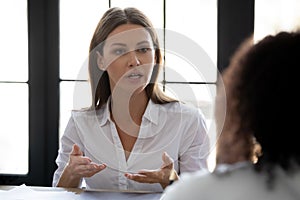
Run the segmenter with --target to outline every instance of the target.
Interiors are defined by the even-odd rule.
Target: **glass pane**
[[[63,133],[69,119],[71,115],[71,110],[75,109],[76,110],[77,110],[91,106],[91,95],[89,82],[62,81],[60,84],[60,121],[59,134],[61,137]]]
[[[15,81],[26,82],[28,79],[28,43],[27,20],[27,1],[21,0],[12,0],[8,1],[0,1],[0,24],[1,28],[0,47],[0,53],[1,57],[0,62],[0,81]]]
[[[179,46],[172,45],[174,48],[170,52],[166,52],[165,71],[165,75],[166,81],[183,82],[212,82],[216,81],[216,67],[210,58],[206,53],[197,47],[193,50],[183,50],[187,48],[180,48]],[[183,41],[182,45],[189,45],[188,42]],[[168,37],[167,40],[168,42]]]
[[[166,49],[170,54],[166,54],[166,61],[169,67],[179,68],[183,68],[182,62],[176,63],[173,59],[175,55],[179,57],[199,68],[204,76],[206,81],[211,82],[215,82],[216,80],[217,69],[216,65],[217,53],[217,0],[201,0],[199,1],[189,0],[183,1],[166,1]],[[189,81],[195,81],[194,78],[189,71],[183,72],[183,77],[190,77]],[[201,62],[202,57],[209,57],[202,61]],[[168,81],[174,81],[173,78],[166,80]],[[171,56],[172,53],[174,56]]]
[[[254,40],[257,41],[270,34],[274,34],[281,31],[293,31],[300,27],[300,0],[260,0],[255,2],[255,23],[254,36]]]
[[[210,120],[213,118],[213,107],[216,90],[215,85],[213,84],[166,84],[165,89],[166,87],[166,93],[186,103],[186,104],[200,108],[207,119]]]
[[[1,124],[0,133],[0,174],[28,174],[28,150],[29,146],[28,127],[28,85],[25,83],[2,83],[0,86],[0,92],[1,96],[0,101],[0,108],[1,112],[0,117]]]
[[[111,0],[111,6],[114,7],[119,7],[123,8],[128,7],[135,7],[142,11],[150,20],[155,28],[163,29],[163,20],[164,22],[163,15],[163,1],[161,0],[115,0]]]
[[[80,72],[82,67],[86,61],[89,53],[89,44],[97,24],[101,17],[104,13],[109,7],[109,0],[91,0],[87,1],[83,0],[60,0],[60,67],[60,78],[63,79],[88,79],[87,74],[83,77],[78,77],[78,73]]]

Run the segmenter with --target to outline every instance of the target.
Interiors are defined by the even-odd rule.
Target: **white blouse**
[[[144,113],[138,137],[130,155],[127,161],[125,156],[121,141],[118,135],[116,127],[110,117],[109,104],[96,111],[72,111],[70,119],[61,140],[61,144],[56,161],[58,167],[53,176],[53,186],[57,185],[60,176],[67,162],[74,143],[78,145],[85,156],[89,157],[92,161],[99,164],[103,163],[107,163],[107,168],[100,172],[89,178],[84,178],[87,189],[104,189],[146,191],[156,191],[160,192],[163,190],[160,184],[154,184],[140,183],[127,179],[123,174],[127,172],[135,173],[143,169],[147,169],[151,170],[158,169],[163,165],[162,156],[163,152],[167,152],[174,160],[174,164],[175,170],[179,173],[196,171],[203,168],[207,169],[207,157],[210,149],[205,120],[201,111],[197,109],[178,102],[174,102],[166,104],[155,104],[150,100]]]

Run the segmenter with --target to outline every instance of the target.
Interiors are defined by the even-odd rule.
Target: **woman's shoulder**
[[[94,116],[99,115],[99,113],[103,112],[103,108],[102,108],[98,110],[97,110],[93,108],[87,107],[85,108],[78,109],[76,110],[72,110],[71,112],[71,116],[76,117],[87,117],[91,116],[90,117]]]
[[[83,115],[87,114],[92,113],[93,110],[91,108],[87,107],[86,108],[76,109],[71,110],[71,114],[74,115]]]
[[[189,104],[182,102],[178,101],[176,102],[172,102],[164,104],[158,104],[162,107],[168,112],[179,113],[186,113],[190,114],[192,113],[196,114],[200,112],[201,114],[201,109],[191,104]]]

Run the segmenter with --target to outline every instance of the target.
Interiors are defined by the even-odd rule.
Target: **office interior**
[[[0,94],[2,88],[12,84],[24,84],[26,88],[26,98],[21,98],[12,91],[12,99],[28,104],[25,121],[27,125],[26,131],[17,134],[25,135],[25,140],[20,137],[14,137],[15,141],[9,149],[0,149],[5,154],[16,156],[20,164],[24,164],[24,159],[19,157],[22,153],[18,152],[11,153],[12,149],[17,149],[17,145],[23,142],[28,144],[23,154],[27,155],[25,162],[26,168],[25,172],[0,170],[0,185],[19,185],[24,184],[32,186],[51,186],[54,171],[57,167],[55,161],[58,152],[61,129],[65,128],[60,120],[62,107],[61,102],[62,95],[61,90],[61,82],[68,83],[76,80],[66,77],[61,77],[61,68],[63,57],[61,44],[63,44],[61,32],[63,29],[61,21],[67,15],[61,11],[62,3],[71,9],[73,4],[84,4],[92,7],[99,6],[99,9],[104,10],[114,6],[137,6],[144,3],[138,3],[139,0],[120,1],[116,0],[97,0],[90,1],[79,0],[73,1],[69,0],[24,0],[26,9],[27,41],[27,51],[18,50],[19,38],[8,38],[9,42],[14,48],[14,52],[1,50],[3,58],[8,54],[15,54],[14,58],[18,61],[18,54],[25,55],[27,59],[26,68],[27,78],[19,80],[17,79],[7,80],[6,77],[0,76]],[[182,1],[178,0],[158,0],[152,1],[146,0],[156,6],[157,10],[142,8],[149,13],[160,12],[162,30],[167,29],[169,21],[168,12],[177,13],[179,20],[181,15],[189,13],[187,18],[194,27],[189,31],[205,29],[207,25],[203,25],[201,20],[197,18],[197,12],[189,12],[188,9],[192,7],[197,9],[196,5],[200,7],[208,2],[215,4],[215,33],[211,33],[214,37],[215,52],[213,59],[217,70],[220,74],[227,66],[233,53],[244,40],[254,34],[256,28],[257,6],[263,0],[199,0]],[[288,15],[284,15],[284,21],[292,21],[289,28],[300,23],[300,14],[291,15],[300,11],[300,4],[295,1],[275,1],[273,6],[270,0],[265,2],[270,6],[264,11],[268,15],[268,9],[272,10],[276,4],[277,8],[285,4],[291,4],[288,8],[296,9]],[[164,80],[165,84],[189,84],[193,85],[208,84],[214,86],[217,80],[199,82],[195,81],[178,82],[174,80]],[[2,120],[1,124],[7,124],[11,127],[17,127],[21,119],[17,117],[13,120],[7,119],[5,113],[0,113]],[[20,109],[18,104],[6,105],[0,101],[3,107],[8,106],[15,116],[19,116],[18,110]],[[73,46],[69,48],[76,55],[77,48],[82,48],[76,45],[76,40],[80,41],[81,37],[76,37]],[[179,33],[184,21],[172,22]],[[0,128],[0,138],[4,138],[11,133]],[[85,12],[78,12],[78,19],[85,19]],[[81,27],[71,30],[80,36]],[[12,59],[8,66],[2,66],[0,72],[14,63]],[[4,156],[0,163],[9,162],[8,158]],[[177,10],[173,10],[171,4],[178,4]],[[9,23],[10,18],[1,20]],[[16,0],[15,7],[19,6]],[[17,24],[9,24],[14,27]],[[85,82],[81,79],[77,82]],[[1,140],[3,146],[5,141]],[[180,10],[181,6],[185,9]]]

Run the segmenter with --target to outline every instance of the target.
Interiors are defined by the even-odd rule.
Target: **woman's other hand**
[[[166,188],[170,183],[170,178],[172,178],[172,180],[177,180],[178,176],[174,168],[173,160],[165,151],[162,156],[163,164],[160,169],[154,170],[142,170],[135,174],[127,173],[125,173],[125,175],[128,179],[133,180],[137,182],[144,183],[160,183],[162,187],[162,188]]]

